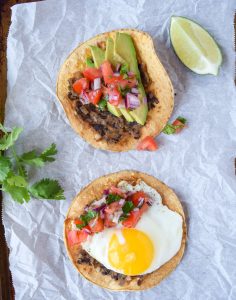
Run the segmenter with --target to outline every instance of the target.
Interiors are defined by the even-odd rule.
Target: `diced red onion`
[[[114,101],[118,100],[118,95],[109,95],[109,100],[114,100]]]
[[[104,211],[102,210],[101,209],[100,214],[101,219],[104,219],[105,217]]]
[[[92,219],[92,222],[89,223],[89,225],[91,228],[95,226],[97,219],[96,217],[93,221]]]
[[[153,205],[153,200],[149,199],[147,202],[148,205],[151,206]]]
[[[105,189],[103,192],[104,195],[108,195],[109,193],[109,189]]]
[[[126,193],[126,197],[128,197],[134,194],[136,192],[130,191]]]
[[[123,100],[118,104],[118,108],[126,108],[125,101]]]
[[[119,72],[115,72],[112,74],[116,77],[119,77],[120,75],[120,73]]]
[[[138,88],[132,88],[131,91],[131,93],[136,94],[138,94],[139,93]]]
[[[144,202],[144,198],[140,198],[139,200],[138,207],[141,207],[142,206]]]
[[[85,212],[86,210],[86,213],[89,209],[89,205],[86,205],[84,209]]]
[[[105,208],[106,204],[104,204],[95,208],[93,208],[94,211],[98,212],[104,208]]]
[[[117,64],[115,69],[117,73],[118,72],[119,72],[121,65],[122,64]]]
[[[89,100],[86,93],[83,91],[82,92],[80,96],[80,100],[83,105],[86,104],[90,103],[89,102]]]
[[[134,212],[139,211],[139,208],[134,208],[133,210]]]
[[[126,107],[127,108],[129,108],[134,109],[140,106],[140,101],[138,97],[133,94],[129,93],[128,94],[127,92],[125,101]]]
[[[134,72],[130,71],[127,73],[129,77],[131,77],[135,75]]]
[[[82,230],[89,234],[92,232],[88,229],[86,228],[85,228],[82,229]]]
[[[95,78],[93,82],[93,90],[96,90],[101,88],[101,78]]]
[[[122,207],[125,202],[125,199],[121,199],[120,198],[119,203]]]

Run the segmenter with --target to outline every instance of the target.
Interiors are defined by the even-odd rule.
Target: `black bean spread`
[[[92,266],[103,275],[105,276],[109,276],[113,279],[117,281],[121,286],[130,281],[133,280],[137,281],[137,285],[141,286],[143,279],[144,275],[134,276],[129,276],[122,274],[118,273],[108,269],[92,257],[84,250],[81,250],[79,256],[78,261],[77,259],[77,264],[82,265],[87,265]]]

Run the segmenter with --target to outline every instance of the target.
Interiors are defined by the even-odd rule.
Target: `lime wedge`
[[[200,74],[210,74],[217,75],[219,67],[222,61],[222,55],[220,50],[215,41],[209,33],[199,25],[191,20],[183,17],[178,17],[174,16],[171,18],[170,33],[171,42],[175,51],[175,52],[184,65],[186,66],[194,72]]]

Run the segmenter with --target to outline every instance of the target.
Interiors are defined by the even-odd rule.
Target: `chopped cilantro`
[[[123,212],[126,214],[133,210],[135,206],[134,205],[132,201],[126,201],[123,207],[122,208]]]
[[[107,204],[111,204],[112,203],[120,200],[121,198],[122,197],[116,194],[109,194],[106,199]]]
[[[122,75],[127,74],[129,70],[128,69],[128,64],[123,64],[120,69],[120,74]]]
[[[89,225],[87,224],[99,214],[96,211],[90,210],[84,214],[80,217],[80,220],[84,223],[80,224],[77,224],[76,227],[80,229],[81,229],[87,225]]]
[[[107,105],[107,100],[103,98],[103,100],[102,98],[98,104],[99,110],[103,111],[103,109],[104,111]]]
[[[184,118],[180,116],[176,119],[179,120],[181,123],[186,124],[187,120]]]

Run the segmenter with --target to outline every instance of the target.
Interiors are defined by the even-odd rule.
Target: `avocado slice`
[[[119,62],[120,64],[124,64],[126,63],[124,59],[122,59],[119,55],[114,52],[114,42],[112,38],[110,37],[108,37],[106,42],[106,46],[105,59],[112,63],[113,66],[116,66]]]
[[[86,60],[86,66],[92,68],[96,67],[95,66],[94,63],[91,58],[88,57]]]
[[[107,107],[109,111],[109,112],[118,117],[120,117],[122,114],[119,108],[116,107],[112,105],[108,102],[107,103]]]
[[[131,116],[135,119],[136,122],[142,125],[145,125],[148,110],[147,103],[143,100],[146,96],[144,88],[142,84],[141,79],[140,73],[138,68],[138,64],[136,55],[136,51],[131,36],[125,33],[117,32],[115,38],[114,48],[114,52],[120,56],[127,62],[129,63],[129,65],[130,71],[134,72],[138,81],[138,88],[140,92],[141,97],[140,98],[141,104],[138,108],[134,110],[129,112]]]
[[[91,52],[92,52],[92,56],[94,61],[94,64],[96,68],[99,68],[101,64],[102,64],[105,59],[105,51],[104,51],[100,48],[96,46],[90,46]]]
[[[133,122],[134,120],[134,119],[131,114],[132,113],[125,108],[120,108],[119,107],[120,111],[125,118],[128,122]]]

